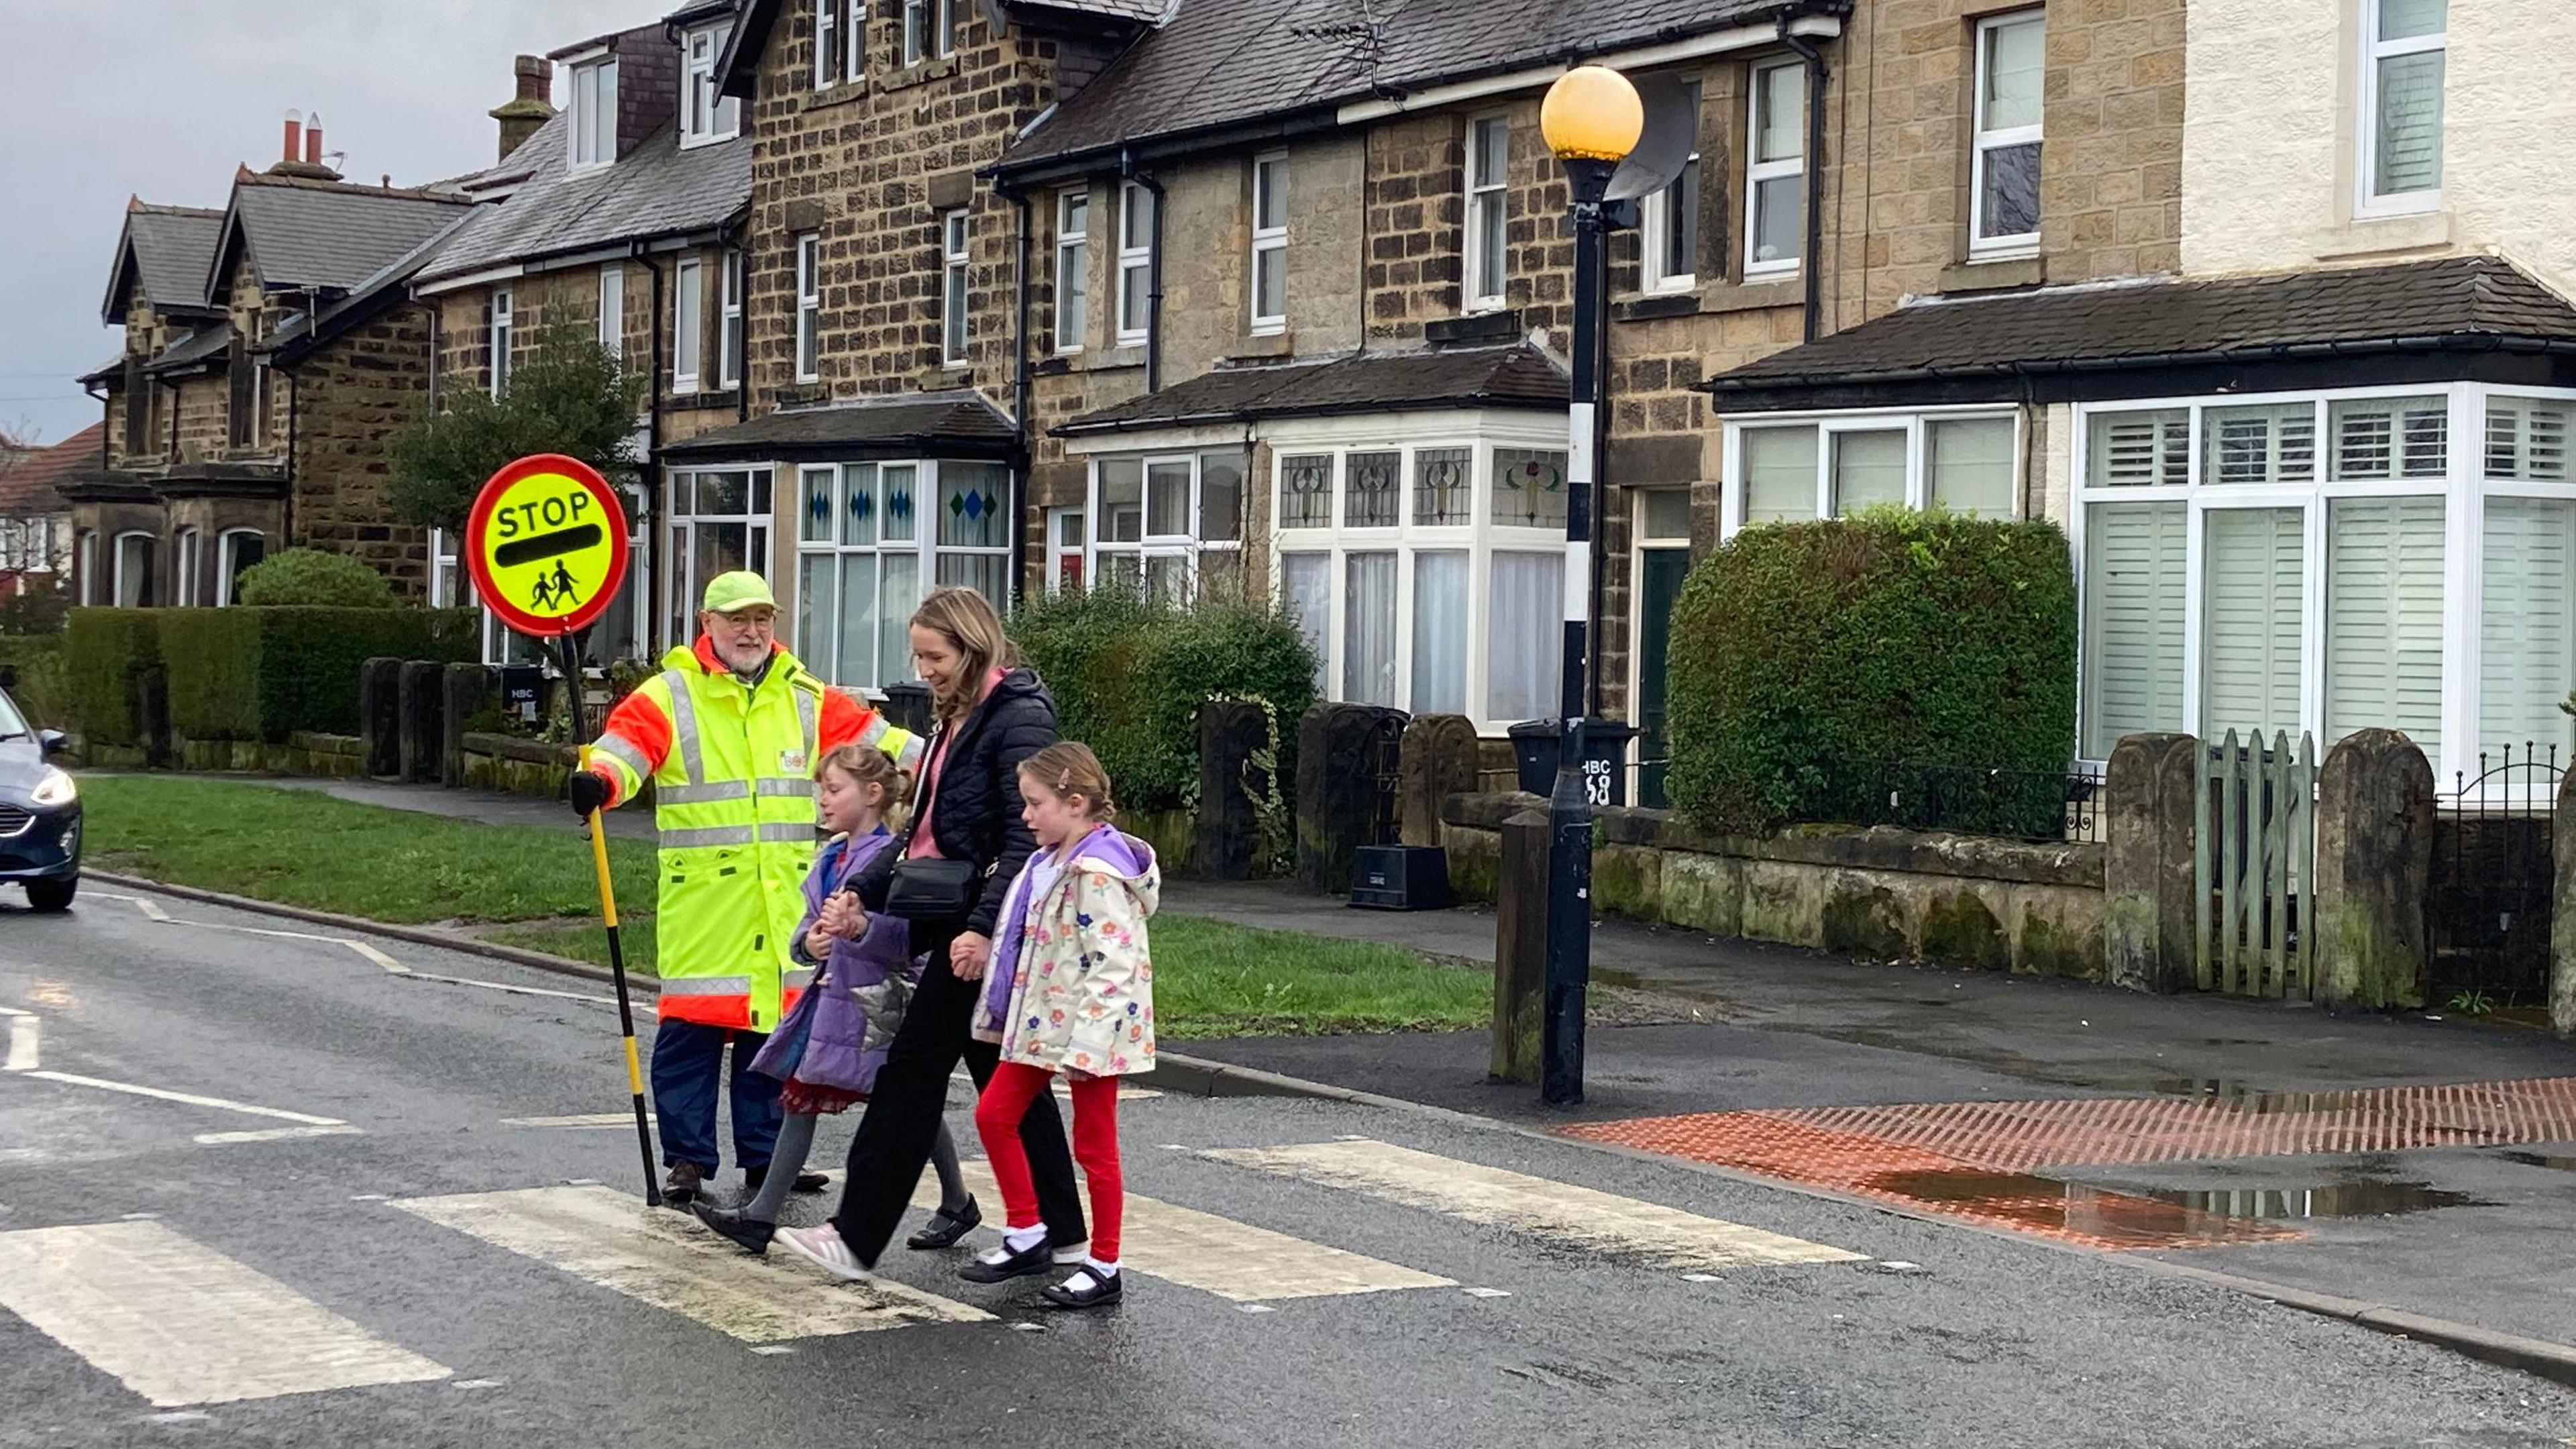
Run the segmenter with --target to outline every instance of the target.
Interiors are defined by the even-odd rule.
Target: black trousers
[[[950,1076],[962,1057],[979,1092],[998,1064],[999,1046],[971,1038],[972,1012],[984,983],[960,981],[947,967],[955,928],[915,928],[913,948],[931,957],[918,990],[878,1072],[870,1099],[849,1150],[844,1194],[832,1222],[861,1263],[873,1267],[904,1218],[943,1119]],[[1085,1241],[1088,1235],[1065,1132],[1052,1093],[1041,1093],[1022,1119],[1020,1134],[1032,1165],[1042,1215],[1052,1242],[1064,1247]]]

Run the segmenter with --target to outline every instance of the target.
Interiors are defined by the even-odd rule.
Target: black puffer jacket
[[[963,924],[962,930],[991,937],[1010,883],[1037,846],[1021,816],[1023,801],[1018,782],[1018,765],[1058,739],[1056,705],[1034,671],[1017,667],[1006,674],[955,729],[932,796],[916,805],[916,817],[926,807],[940,855],[990,869],[979,902]],[[884,876],[872,868],[858,886],[863,901],[875,910],[883,902]],[[932,733],[932,750],[949,727],[943,723]],[[889,851],[882,858],[889,874],[897,852]]]

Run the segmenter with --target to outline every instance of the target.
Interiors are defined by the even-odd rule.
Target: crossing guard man
[[[749,1071],[751,1060],[814,973],[791,965],[790,941],[803,909],[802,886],[818,847],[812,765],[825,752],[849,742],[875,746],[907,770],[917,766],[922,743],[847,695],[828,688],[773,638],[778,607],[764,578],[739,570],[708,581],[694,647],[671,650],[662,673],[640,685],[613,710],[584,770],[573,773],[568,795],[580,815],[626,803],[650,780],[659,835],[657,936],[660,988],[651,1075],[671,1205],[684,1207],[718,1169],[716,1105],[729,1044],[734,1150],[753,1191],[765,1176],[780,1122],[779,1083]]]

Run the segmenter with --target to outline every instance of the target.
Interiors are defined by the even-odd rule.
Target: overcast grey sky
[[[323,117],[327,151],[346,151],[341,168],[353,180],[420,184],[491,163],[498,131],[486,112],[511,96],[512,58],[658,19],[676,0],[0,0],[0,33],[10,37],[11,128],[0,144],[0,430],[27,424],[38,438],[55,441],[99,419],[99,407],[70,379],[118,354],[119,333],[100,324],[100,306],[129,194],[157,203],[222,207],[237,163],[261,168],[278,158],[281,117],[290,106]]]

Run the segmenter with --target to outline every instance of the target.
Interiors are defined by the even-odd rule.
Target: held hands
[[[958,936],[950,946],[949,961],[951,973],[962,981],[972,982],[983,979],[989,966],[993,944],[989,936],[970,932]]]
[[[805,938],[806,955],[817,961],[827,960],[840,939],[818,921]]]
[[[866,932],[869,917],[852,893],[843,890],[827,898],[818,915],[815,930],[829,936],[854,941]]]

